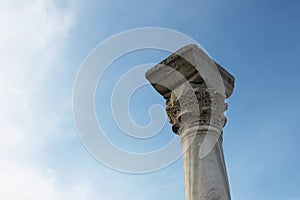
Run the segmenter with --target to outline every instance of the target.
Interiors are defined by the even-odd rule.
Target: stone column
[[[186,200],[230,200],[230,193],[222,146],[223,127],[225,126],[226,120],[224,113],[227,109],[227,105],[224,100],[232,94],[234,83],[234,77],[230,74],[218,64],[211,59],[208,55],[195,45],[187,45],[176,52],[146,72],[146,77],[157,91],[166,99],[166,109],[169,121],[172,125],[173,132],[179,135],[182,147],[183,155],[185,190]]]

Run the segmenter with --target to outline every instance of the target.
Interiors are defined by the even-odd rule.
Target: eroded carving
[[[190,127],[194,125],[203,125],[212,126],[219,129],[221,132],[224,125],[225,127],[226,119],[224,113],[227,109],[227,103],[225,103],[225,97],[210,88],[208,88],[202,84],[191,84],[192,87],[187,88],[186,86],[180,87],[181,92],[175,91],[172,92],[169,99],[167,99],[166,104],[166,113],[167,111],[169,121],[172,125],[173,132],[179,134],[180,130],[186,127]],[[183,121],[183,114],[185,119]]]

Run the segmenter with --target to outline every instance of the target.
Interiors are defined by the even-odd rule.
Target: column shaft
[[[185,192],[186,200],[230,200],[230,193],[228,181],[224,159],[223,153],[222,142],[222,138],[212,133],[212,130],[199,130],[196,135],[188,135],[181,137],[181,141],[183,152],[183,157],[185,188]],[[212,149],[204,158],[200,158],[199,155],[200,149],[207,134],[211,135],[208,137],[218,137],[212,140],[218,140]]]

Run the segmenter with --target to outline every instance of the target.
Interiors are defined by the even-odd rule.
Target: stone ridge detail
[[[222,132],[222,130],[226,123],[226,118],[224,114],[228,107],[227,103],[225,103],[225,97],[217,93],[213,89],[209,89],[204,85],[196,84],[192,84],[193,88],[193,92],[197,98],[197,102],[188,97],[188,95],[183,95],[178,98],[174,93],[171,93],[170,98],[166,99],[166,110],[168,117],[169,121],[172,125],[172,129],[174,133],[179,134],[178,131],[195,126],[203,125],[212,126],[218,129]],[[196,103],[199,109],[196,113],[191,109],[187,108],[192,107],[187,104],[194,104]],[[188,114],[192,116],[183,121],[181,116],[184,114],[186,115]],[[185,110],[183,111],[181,107],[180,103],[184,104]]]

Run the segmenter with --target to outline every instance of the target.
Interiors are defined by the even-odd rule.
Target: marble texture
[[[161,94],[166,100],[166,110],[169,121],[172,125],[173,132],[179,135],[182,147],[184,168],[185,192],[186,200],[230,200],[230,192],[222,146],[223,128],[227,122],[224,113],[227,109],[227,104],[225,101],[232,93],[234,85],[234,77],[222,67],[214,61],[201,49],[192,44],[183,47],[155,66],[146,72],[146,77],[153,86],[155,90]]]

